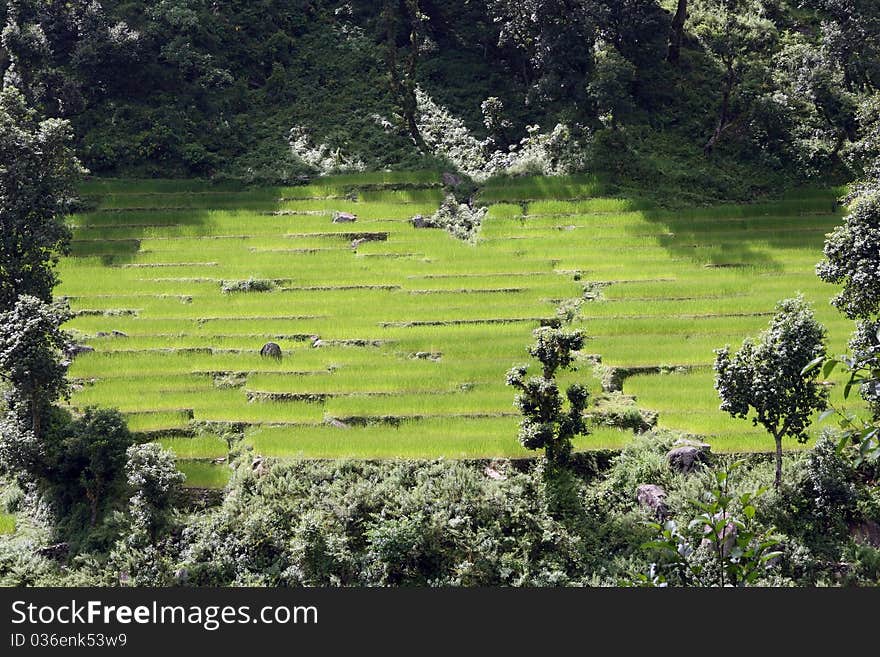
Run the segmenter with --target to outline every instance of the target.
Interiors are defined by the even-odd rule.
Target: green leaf
[[[800,374],[805,375],[818,368],[825,360],[825,356],[819,356],[810,361],[802,370]],[[825,362],[825,367],[827,367],[829,363]]]
[[[836,368],[840,361],[834,360],[827,360],[822,369],[822,374],[823,378],[828,378],[831,374]]]

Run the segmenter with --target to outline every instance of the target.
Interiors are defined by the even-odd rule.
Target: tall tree
[[[880,90],[880,4],[873,0],[817,0],[813,3],[821,19],[821,31],[822,47],[829,55],[837,60],[844,71],[844,83],[848,90],[862,90],[873,91]]]
[[[40,455],[54,402],[67,392],[66,374],[68,365],[62,360],[62,354],[69,338],[59,327],[67,317],[66,312],[33,296],[21,295],[12,309],[0,313],[0,378],[10,385],[6,396],[7,417],[1,432],[0,440],[4,445],[2,461],[8,466],[11,461],[25,465]]]
[[[677,0],[676,10],[670,26],[667,59],[671,63],[678,64],[680,57],[680,52],[683,41],[684,31],[684,27],[687,19],[688,7],[688,0]]]
[[[512,44],[524,53],[524,68],[519,74],[530,87],[529,99],[540,105],[561,101],[582,100],[586,80],[592,68],[592,48],[595,42],[597,30],[590,8],[584,0],[488,0],[487,4],[490,15],[500,25],[500,45]]]
[[[519,439],[524,448],[532,450],[544,449],[546,459],[553,464],[560,464],[566,461],[572,449],[572,440],[575,436],[587,434],[587,428],[582,415],[589,397],[588,391],[579,384],[571,384],[566,391],[568,410],[563,409],[564,401],[555,379],[557,370],[570,368],[574,360],[574,352],[583,346],[584,336],[579,332],[570,332],[550,327],[541,327],[534,332],[537,341],[529,348],[529,353],[541,363],[542,375],[526,378],[527,366],[512,367],[507,376],[507,383],[520,391],[516,398],[516,403],[523,416],[520,426]]]
[[[768,58],[777,39],[777,32],[774,23],[766,16],[760,0],[700,0],[693,5],[693,31],[706,52],[716,63],[719,71],[718,108],[714,127],[704,146],[704,152],[708,155],[731,129],[747,121],[749,107],[748,100],[742,90],[761,85],[761,78],[768,75]]]
[[[74,184],[84,172],[71,147],[71,130],[67,121],[56,119],[40,120],[35,111],[27,107],[22,93],[11,87],[0,92],[0,312],[11,310],[21,295],[30,295],[47,302],[58,279],[54,268],[58,258],[67,251],[70,234],[62,219],[75,196]]]
[[[425,18],[421,11],[418,0],[384,0],[382,14],[385,30],[385,45],[386,63],[392,95],[399,111],[405,128],[420,152],[427,153],[428,149],[417,125],[418,106],[416,96],[418,61],[423,38],[423,22]],[[402,38],[407,45],[400,47],[401,31],[406,35]]]
[[[842,289],[832,300],[832,304],[850,319],[868,319],[880,313],[880,190],[868,190],[852,202],[844,222],[829,235],[824,246],[825,259],[817,265],[817,274],[825,282],[842,285]]]
[[[808,437],[806,432],[814,412],[826,408],[828,391],[816,381],[819,372],[816,368],[804,373],[808,365],[825,355],[825,328],[815,320],[812,308],[800,297],[779,301],[769,328],[760,335],[757,341],[749,338],[744,341],[740,350],[731,357],[729,345],[716,351],[715,370],[715,387],[722,402],[720,408],[734,417],[745,419],[753,411],[752,423],[763,427],[774,439],[776,447],[776,489],[780,486],[782,475],[782,439],[789,436],[805,443]]]

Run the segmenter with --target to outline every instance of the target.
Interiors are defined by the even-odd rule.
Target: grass
[[[15,532],[16,526],[16,520],[13,514],[0,513],[0,535],[11,534]]]
[[[228,482],[231,476],[231,471],[229,467],[223,464],[215,464],[210,462],[193,460],[181,460],[178,466],[181,471],[186,477],[184,485],[191,488],[200,488],[219,489],[224,487]]]
[[[851,326],[827,303],[834,290],[813,274],[825,234],[842,220],[830,202],[841,190],[806,190],[774,202],[658,211],[631,199],[602,197],[602,185],[591,176],[496,179],[484,186],[479,197],[491,206],[475,244],[459,242],[440,230],[413,229],[409,217],[433,213],[443,196],[437,172],[382,172],[323,178],[304,186],[257,189],[195,181],[89,180],[84,187],[99,209],[72,216],[73,254],[60,263],[60,290],[77,314],[66,327],[96,351],[77,357],[70,371],[79,384],[70,401],[74,409],[96,404],[120,407],[134,431],[158,434],[185,466],[191,486],[223,486],[229,470],[209,462],[226,454],[222,439],[192,429],[208,422],[245,427],[248,443],[260,453],[289,458],[468,458],[528,455],[515,441],[517,418],[505,374],[512,365],[530,361],[525,350],[539,321],[554,317],[561,301],[586,296],[573,325],[589,335],[585,350],[609,366],[688,365],[693,370],[672,375],[629,377],[623,387],[643,406],[660,412],[660,425],[702,435],[719,451],[767,450],[763,432],[720,413],[709,370],[715,349],[763,330],[778,299],[803,292],[829,330],[832,351],[842,351]],[[624,445],[631,434],[603,426],[577,444],[578,450]],[[252,279],[271,280],[271,291],[223,294],[222,282]],[[581,381],[597,395],[602,390],[589,362],[559,382]],[[260,358],[259,349],[270,340],[282,346],[282,360]],[[336,210],[357,214],[355,223],[332,223]],[[333,427],[331,420],[345,420],[352,428]]]

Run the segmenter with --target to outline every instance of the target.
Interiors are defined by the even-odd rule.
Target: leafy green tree
[[[66,379],[67,365],[62,359],[63,351],[68,342],[68,335],[58,327],[69,315],[64,309],[50,305],[35,297],[20,296],[13,309],[0,313],[0,377],[11,386],[6,395],[7,419],[2,434],[4,465],[17,462],[26,465],[40,455],[54,402],[67,393],[68,385]]]
[[[133,438],[127,427],[124,416],[116,409],[87,408],[81,417],[60,422],[46,437],[46,456],[44,477],[37,484],[49,493],[60,516],[79,526],[95,526],[101,516],[101,512],[114,504],[121,496],[123,489],[127,450],[133,443]],[[82,507],[86,512],[80,522],[79,511]]]
[[[757,101],[766,108],[775,110],[782,118],[776,130],[770,130],[773,122],[764,120],[765,141],[772,141],[775,133],[780,150],[792,151],[806,174],[816,175],[841,162],[842,156],[859,136],[858,95],[846,89],[842,67],[809,35],[796,33],[783,36],[781,48],[773,55],[771,66],[772,83],[767,92],[760,94]]]
[[[523,416],[520,426],[519,439],[524,447],[531,450],[544,449],[546,459],[552,464],[560,464],[566,461],[572,450],[572,438],[588,433],[583,414],[590,395],[580,384],[571,384],[566,391],[568,409],[564,410],[564,401],[555,379],[557,370],[570,368],[575,359],[574,352],[582,348],[584,337],[580,331],[568,332],[554,327],[542,327],[534,331],[536,341],[529,349],[529,353],[542,364],[542,376],[526,377],[528,366],[516,366],[508,372],[507,383],[520,391],[516,398],[516,403]]]
[[[867,319],[880,312],[880,212],[880,190],[871,190],[860,196],[851,204],[844,223],[836,228],[826,240],[824,247],[825,259],[817,265],[817,274],[823,281],[843,285],[842,289],[832,300],[832,304],[851,319]]]
[[[587,87],[588,95],[595,105],[597,114],[602,123],[613,129],[617,129],[622,122],[626,122],[635,110],[635,105],[631,90],[636,74],[635,67],[612,48],[604,48],[596,51],[595,72]]]
[[[583,0],[488,0],[487,7],[490,15],[500,28],[499,44],[518,48],[524,54],[524,66],[519,73],[530,89],[529,98],[543,105],[561,101],[583,99],[585,83],[592,69],[591,50],[596,38],[596,25]]]
[[[70,125],[64,120],[52,119],[40,120],[34,110],[28,108],[21,93],[13,88],[6,88],[0,94],[0,209],[0,311],[8,311],[15,305],[20,295],[31,295],[45,302],[50,300],[57,278],[54,268],[60,255],[66,252],[71,233],[61,219],[74,197],[74,185],[83,171],[71,147]]]
[[[748,89],[761,85],[761,77],[766,75],[768,58],[777,39],[777,30],[773,21],[768,18],[762,3],[758,0],[698,0],[693,3],[691,21],[692,31],[706,52],[716,63],[719,74],[719,99],[717,117],[712,133],[704,145],[704,152],[709,155],[725,134],[746,120],[750,109]]]
[[[757,341],[747,338],[739,351],[731,357],[729,345],[716,351],[715,370],[715,387],[722,402],[720,408],[734,417],[745,418],[753,411],[752,423],[756,426],[760,424],[774,439],[776,446],[776,470],[775,487],[780,487],[782,474],[782,441],[785,436],[805,443],[808,438],[807,431],[813,412],[826,409],[828,391],[816,381],[818,370],[804,371],[810,363],[825,356],[825,328],[815,320],[812,308],[800,297],[779,301],[769,328],[760,335]]]
[[[154,443],[131,445],[127,450],[125,467],[126,481],[133,493],[129,500],[129,508],[134,528],[142,532],[150,541],[154,541],[167,521],[167,512],[173,503],[185,478],[184,474],[177,469],[176,460],[173,453]]]
[[[813,4],[819,15],[821,22],[821,40],[823,49],[838,61],[844,70],[845,74],[844,84],[848,90],[859,89],[880,90],[880,5],[874,0],[817,0]]]

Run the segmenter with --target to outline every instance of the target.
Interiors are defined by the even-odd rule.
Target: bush
[[[487,211],[485,207],[474,208],[467,204],[458,202],[453,195],[448,194],[438,210],[426,220],[425,226],[442,228],[457,238],[466,241],[472,241],[476,238],[477,232]]]
[[[463,463],[438,461],[430,463],[373,464],[358,462],[321,463],[317,462],[275,463],[261,475],[242,465],[236,472],[229,493],[220,509],[198,519],[184,531],[183,565],[191,583],[203,585],[252,584],[273,585],[552,585],[576,582],[583,574],[578,554],[578,538],[551,515],[540,477],[503,469],[504,480],[489,479],[481,470]]]
[[[221,282],[221,290],[223,293],[244,292],[265,292],[270,291],[275,288],[275,283],[271,280],[249,278],[245,280],[235,281],[227,281],[225,280]]]

